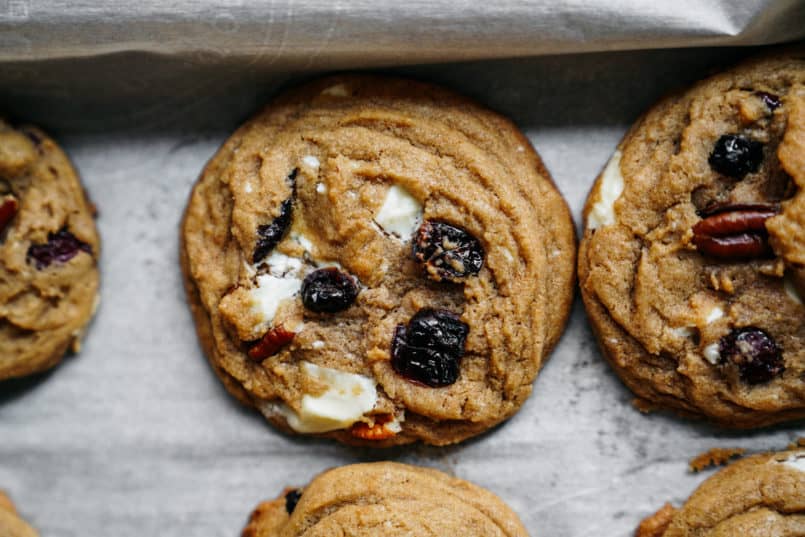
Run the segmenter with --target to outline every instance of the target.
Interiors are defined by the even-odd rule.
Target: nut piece
[[[350,433],[354,436],[366,440],[384,440],[395,436],[396,432],[385,426],[393,421],[393,416],[390,414],[375,415],[375,423],[371,426],[364,422],[356,422],[350,429]]]
[[[295,332],[288,331],[281,325],[269,330],[248,352],[248,356],[255,361],[261,361],[275,354],[284,346],[294,340]]]
[[[7,196],[0,199],[0,233],[4,231],[6,227],[17,213],[18,209],[18,201],[12,196]]]
[[[737,205],[720,209],[717,213],[708,216],[696,224],[693,228],[693,242],[702,253],[711,257],[730,260],[751,259],[768,256],[772,254],[765,225],[766,220],[779,213],[779,207],[768,205]]]

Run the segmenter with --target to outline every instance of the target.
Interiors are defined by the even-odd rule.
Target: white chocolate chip
[[[308,167],[316,169],[320,167],[320,162],[318,158],[311,155],[307,155],[302,158],[302,162]]]
[[[706,324],[711,324],[717,320],[723,317],[724,313],[720,307],[716,306],[709,312],[705,320]]]
[[[703,349],[703,353],[704,357],[707,361],[713,365],[717,365],[720,363],[721,359],[718,342],[708,345]]]
[[[269,273],[275,276],[281,277],[290,274],[295,274],[301,271],[303,263],[301,259],[295,257],[291,257],[275,250],[260,263],[265,264],[269,266]]]
[[[673,328],[672,331],[677,337],[684,338],[693,338],[697,332],[697,328],[695,327],[683,326],[685,327],[681,327]]]
[[[312,348],[316,350],[320,350],[324,348],[325,346],[325,342],[321,340],[317,340],[312,343]]]
[[[273,404],[264,409],[261,405],[261,411],[281,414],[285,418],[291,428],[300,433],[320,433],[347,428],[357,421],[366,413],[373,409],[377,401],[377,392],[374,380],[367,377],[330,368],[318,366],[304,360],[301,364],[301,372],[317,383],[326,386],[325,392],[315,396],[303,394],[299,414],[284,404]]]
[[[617,150],[613,155],[607,164],[602,174],[601,181],[598,191],[598,199],[593,205],[587,217],[587,228],[594,229],[613,224],[617,221],[614,208],[615,203],[622,193],[624,188],[624,182],[620,167],[621,155],[620,150]]]
[[[251,193],[253,192],[253,188],[251,183],[250,182],[246,182],[244,186],[244,191],[247,193]]]
[[[392,184],[387,193],[383,204],[375,217],[375,222],[385,231],[404,239],[413,234],[422,218],[423,209],[420,203],[403,188]]]
[[[336,84],[338,85],[331,86],[322,91],[321,94],[324,95],[340,97],[345,97],[349,96],[349,92],[347,88],[344,84]]]
[[[316,192],[319,194],[325,194],[327,191],[327,186],[323,183],[317,183],[316,188]]]
[[[258,316],[263,324],[272,322],[281,303],[285,300],[292,298],[299,290],[301,286],[301,280],[293,277],[277,277],[270,274],[265,274],[257,277],[257,287],[251,290],[250,293],[252,304],[252,309]]]

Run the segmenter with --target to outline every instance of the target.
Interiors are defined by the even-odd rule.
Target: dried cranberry
[[[391,347],[391,365],[397,373],[412,380],[435,388],[453,384],[458,379],[460,371],[460,363],[469,329],[468,325],[459,320],[459,316],[446,310],[423,309],[413,316],[407,326],[401,324],[396,327]]]
[[[290,515],[295,511],[296,506],[301,498],[302,492],[298,489],[293,489],[286,493],[285,498],[285,504],[286,512]]]
[[[779,96],[775,95],[771,93],[762,91],[759,91],[754,94],[760,98],[769,110],[773,111],[782,105]]]
[[[81,251],[92,254],[91,246],[77,238],[65,228],[63,228],[57,232],[48,234],[48,243],[42,244],[32,244],[29,248],[27,254],[28,263],[34,259],[37,270],[42,270],[55,262],[66,263]]]
[[[740,135],[734,134],[728,134],[720,137],[716,143],[708,161],[712,169],[719,173],[735,179],[741,179],[750,172],[757,172],[763,160],[763,144]]]
[[[301,286],[301,296],[304,307],[312,311],[322,313],[333,313],[347,309],[355,300],[359,291],[358,286],[354,278],[348,274],[341,271],[334,267],[327,267],[312,272],[305,277]]]
[[[289,175],[287,179],[292,188],[292,195],[281,203],[280,208],[280,213],[271,223],[258,226],[257,231],[257,239],[253,254],[253,263],[258,263],[263,260],[276,245],[280,242],[290,226],[292,218],[293,201],[295,190],[295,181],[298,170],[294,169]]]
[[[729,334],[721,338],[719,345],[719,351],[722,362],[728,362],[738,367],[742,380],[753,385],[764,383],[781,374],[785,369],[781,350],[769,334],[759,328],[751,327],[745,327],[734,330]]]
[[[423,264],[430,278],[437,281],[446,280],[457,282],[480,271],[484,262],[484,250],[479,240],[463,229],[443,222],[433,221],[424,221],[417,231],[412,245],[414,258]]]

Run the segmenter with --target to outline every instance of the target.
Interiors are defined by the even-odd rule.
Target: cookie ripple
[[[378,446],[422,440],[436,444],[456,442],[480,432],[511,416],[529,395],[536,374],[563,329],[572,296],[574,245],[572,222],[565,203],[527,140],[509,121],[449,91],[413,81],[366,76],[348,76],[321,80],[284,94],[236,132],[209,163],[193,191],[182,228],[183,259],[190,302],[205,350],[227,387],[244,402],[265,408],[272,400],[298,410],[303,391],[298,367],[301,360],[371,378],[378,384],[378,410],[391,415],[405,413],[401,431],[392,438],[369,443]],[[283,201],[295,195],[292,231],[275,249],[285,255],[300,256],[299,235],[307,239],[317,259],[339,265],[359,280],[362,289],[354,307],[329,317],[306,314],[299,300],[279,311],[274,324],[305,321],[292,344],[258,364],[248,359],[241,341],[259,337],[240,297],[225,297],[235,287],[250,289],[249,260],[256,244],[258,227],[276,218]],[[487,254],[481,273],[458,284],[430,282],[412,259],[410,236],[394,237],[380,228],[375,220],[391,187],[402,189],[424,208],[424,219],[451,222],[480,240]],[[453,310],[470,328],[458,382],[437,390],[413,383],[394,373],[388,358],[395,325],[404,324],[419,310],[426,307]],[[346,430],[326,433],[342,441],[364,443]],[[279,414],[267,411],[270,421],[287,430],[287,420]]]

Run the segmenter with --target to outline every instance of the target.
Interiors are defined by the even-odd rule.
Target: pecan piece
[[[14,197],[10,196],[0,199],[0,232],[4,231],[6,227],[17,213],[18,209],[18,202]]]
[[[282,325],[272,328],[255,344],[248,350],[248,356],[255,361],[261,361],[277,353],[282,347],[291,342],[294,338],[296,332],[288,331]]]
[[[393,421],[393,416],[390,414],[375,415],[375,423],[371,426],[364,422],[355,423],[350,429],[350,433],[355,437],[366,440],[383,440],[394,437],[397,433],[385,426]]]
[[[768,241],[768,234],[765,227],[766,220],[778,214],[780,208],[770,205],[737,205],[723,208],[717,212],[708,216],[693,226],[693,242],[702,253],[711,257],[733,260],[758,258],[771,255],[772,251]]]

